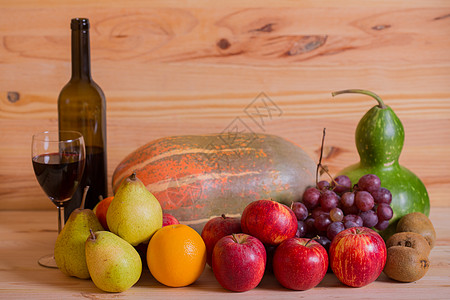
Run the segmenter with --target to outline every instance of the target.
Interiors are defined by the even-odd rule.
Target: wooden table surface
[[[181,288],[172,288],[160,285],[145,267],[141,278],[136,285],[127,291],[119,294],[105,293],[95,287],[91,280],[83,280],[66,276],[57,269],[50,269],[39,266],[37,262],[38,258],[51,252],[56,238],[56,211],[41,211],[37,212],[21,211],[0,211],[0,299],[69,299],[73,298],[104,299],[123,298],[144,299],[228,299],[232,297],[242,297],[248,299],[269,299],[310,298],[323,299],[328,298],[361,299],[450,299],[450,217],[450,207],[432,207],[430,217],[436,229],[438,240],[430,255],[431,267],[426,275],[421,280],[411,283],[400,283],[390,280],[383,273],[373,284],[360,288],[351,288],[341,284],[333,274],[328,274],[318,286],[308,291],[291,291],[280,286],[273,275],[267,273],[258,287],[250,291],[242,293],[234,293],[224,290],[217,282],[210,268],[206,267],[204,273],[193,285]]]

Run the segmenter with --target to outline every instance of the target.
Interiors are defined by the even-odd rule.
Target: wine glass
[[[46,194],[50,199],[58,208],[58,235],[64,225],[64,208],[72,197],[80,182],[84,170],[85,162],[85,146],[84,139],[81,133],[74,131],[46,131],[33,135],[32,140],[32,161],[34,172],[39,183]],[[53,268],[57,268],[53,253],[40,258],[38,262],[43,266]]]

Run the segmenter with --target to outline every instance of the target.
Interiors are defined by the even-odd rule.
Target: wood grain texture
[[[41,256],[52,253],[56,236],[56,212],[0,211],[0,238],[1,242],[0,253],[0,297],[6,299],[109,299],[113,298],[152,299],[230,299],[230,296],[246,299],[297,299],[301,298],[336,299],[337,295],[344,299],[407,299],[448,299],[450,295],[449,285],[450,277],[449,268],[450,234],[449,207],[431,211],[430,218],[436,229],[437,241],[429,256],[431,265],[426,275],[418,281],[411,283],[400,283],[389,279],[382,273],[376,281],[362,288],[350,288],[340,283],[334,274],[329,273],[317,287],[306,291],[294,291],[283,288],[270,273],[265,275],[257,288],[244,293],[231,293],[220,286],[210,268],[206,267],[200,278],[193,284],[187,287],[177,288],[166,287],[156,281],[151,275],[147,267],[143,268],[142,276],[135,286],[123,293],[117,294],[105,293],[96,288],[91,280],[83,280],[67,276],[58,270],[44,268],[38,265],[37,261]]]
[[[107,96],[108,140],[108,170],[110,179],[115,166],[131,151],[151,140],[169,135],[221,132],[233,126],[240,129],[277,134],[298,143],[316,160],[323,127],[327,128],[326,148],[331,150],[325,161],[333,173],[358,160],[353,134],[358,120],[375,102],[364,96],[348,95],[331,98],[331,91],[348,88],[363,88],[375,91],[394,109],[405,126],[406,140],[400,162],[420,176],[429,190],[432,206],[450,206],[446,198],[450,185],[450,159],[447,154],[450,141],[450,1],[366,1],[363,7],[357,1],[337,1],[324,6],[316,1],[229,1],[225,3],[205,1],[94,1],[40,1],[38,6],[31,0],[0,1],[0,200],[0,210],[21,209],[53,209],[52,205],[44,196],[33,175],[30,154],[31,135],[37,131],[57,128],[56,100],[59,92],[70,76],[70,35],[69,22],[71,17],[89,17],[91,22],[91,51],[93,76]],[[270,114],[271,110],[258,97],[262,91],[280,109],[280,114]]]

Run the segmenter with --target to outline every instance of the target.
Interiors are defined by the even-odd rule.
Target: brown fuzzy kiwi
[[[386,249],[393,246],[397,246],[410,247],[415,249],[424,256],[427,258],[431,250],[430,246],[425,238],[421,234],[413,232],[400,232],[391,236],[386,242]]]
[[[410,247],[396,246],[392,246],[387,249],[387,258],[385,266],[383,272],[390,278],[402,282],[411,282],[416,281],[420,279],[425,275],[429,268],[430,264],[428,258],[415,249]]]
[[[429,218],[424,214],[419,212],[415,212],[406,215],[401,218],[398,223],[396,228],[397,232],[413,232],[421,234],[425,238],[429,244],[431,249],[433,248],[435,243],[436,237],[436,233],[433,225]]]

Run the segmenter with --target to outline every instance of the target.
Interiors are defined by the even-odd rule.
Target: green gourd
[[[380,233],[386,239],[395,233],[396,226],[400,218],[408,213],[419,212],[429,215],[430,205],[428,193],[422,181],[412,172],[399,164],[399,157],[403,147],[405,134],[403,125],[400,120],[391,108],[383,103],[382,99],[374,93],[366,90],[351,89],[333,92],[333,96],[346,93],[355,93],[364,94],[372,97],[379,103],[367,112],[358,123],[355,134],[355,141],[360,158],[360,162],[352,165],[342,170],[338,175],[347,175],[353,184],[357,183],[360,177],[366,174],[376,174],[381,180],[381,186],[389,189],[392,195],[392,201],[391,206],[393,210],[394,214],[387,229]]]

